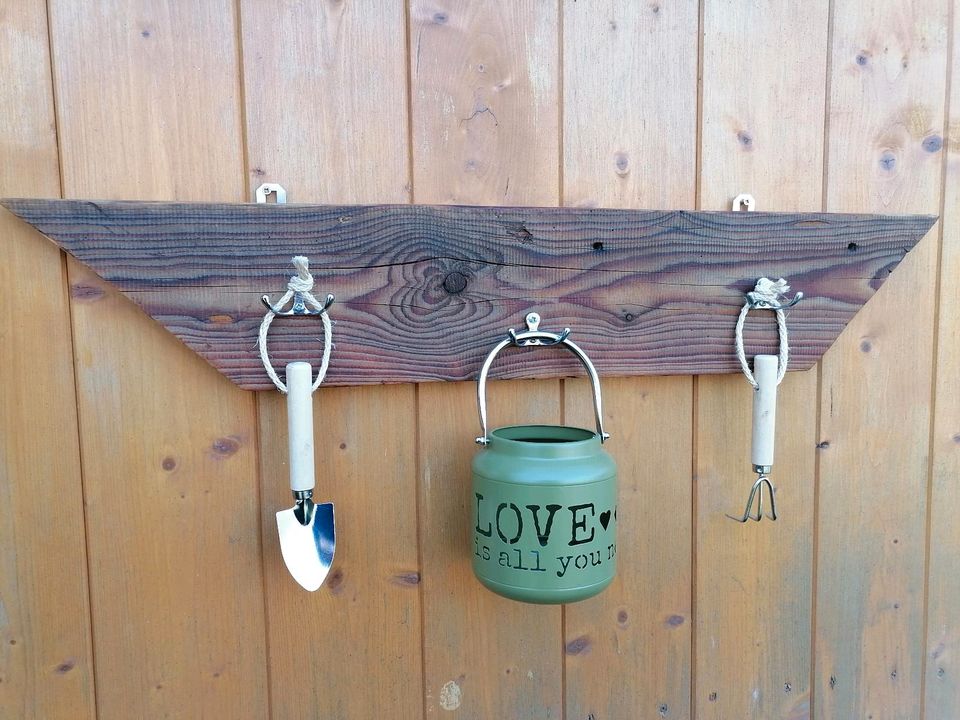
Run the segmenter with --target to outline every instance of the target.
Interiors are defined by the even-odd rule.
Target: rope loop
[[[316,390],[323,381],[328,370],[332,344],[332,323],[326,310],[327,306],[317,300],[312,293],[314,281],[309,271],[309,259],[304,256],[296,256],[291,259],[298,273],[291,277],[287,285],[287,290],[275,307],[281,310],[292,298],[296,304],[297,297],[318,312],[322,321],[324,330],[323,352],[320,367],[316,378],[312,385],[312,391]],[[258,338],[258,346],[261,361],[268,376],[280,392],[286,394],[287,390],[286,384],[281,380],[272,365],[267,348],[267,333],[276,314],[269,306],[260,326]]]
[[[745,355],[743,336],[743,329],[747,314],[752,309],[768,309],[775,312],[778,326],[779,346],[777,385],[781,383],[786,373],[789,360],[789,346],[785,312],[780,301],[791,288],[784,278],[774,281],[764,277],[758,280],[753,291],[747,293],[744,305],[741,310],[736,324],[735,339],[736,354],[743,373],[752,386],[757,390],[758,386]]]

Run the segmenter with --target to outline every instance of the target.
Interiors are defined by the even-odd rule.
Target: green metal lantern
[[[509,337],[495,346],[484,362],[478,380],[478,402],[482,434],[476,441],[485,447],[473,459],[473,570],[478,579],[490,590],[508,598],[533,603],[564,603],[582,600],[602,592],[616,574],[617,479],[615,462],[601,446],[609,436],[603,430],[599,376],[586,354],[568,338],[569,328],[558,334],[539,331],[540,315],[531,312],[526,318],[527,332],[509,331]],[[487,431],[486,379],[496,354],[507,347],[564,346],[583,363],[592,385],[597,431],[573,427],[548,425],[518,425]]]

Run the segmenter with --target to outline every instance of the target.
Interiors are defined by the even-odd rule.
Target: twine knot
[[[311,294],[315,281],[309,270],[309,259],[304,256],[294,256],[291,261],[298,273],[291,277],[287,285],[287,290],[276,306],[269,306],[260,326],[258,337],[258,344],[261,361],[268,376],[281,393],[287,393],[286,384],[280,379],[270,361],[267,349],[267,333],[276,314],[272,308],[282,309],[291,299],[302,300],[304,306],[308,305],[319,311],[324,331],[323,350],[320,367],[312,386],[314,392],[324,379],[328,369],[332,344],[332,323],[326,311],[326,307]]]
[[[760,278],[757,282],[753,291],[746,293],[747,298],[750,303],[761,308],[763,304],[772,305],[780,305],[780,299],[786,295],[790,288],[785,279],[781,278],[776,281],[771,280],[768,278]]]
[[[302,293],[309,292],[313,289],[314,281],[313,277],[309,270],[309,259],[304,256],[296,256],[292,258],[292,262],[298,273],[291,277],[287,285],[289,291]]]
[[[769,309],[776,313],[779,341],[777,385],[781,383],[785,375],[789,361],[789,344],[785,313],[781,305],[780,298],[791,289],[784,278],[774,281],[764,277],[758,280],[753,291],[747,292],[745,301],[738,318],[735,330],[735,350],[742,372],[755,389],[759,388],[746,357],[743,338],[744,325],[748,312],[752,309]]]

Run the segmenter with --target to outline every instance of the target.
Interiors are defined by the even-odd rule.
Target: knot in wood
[[[452,271],[446,275],[443,281],[443,286],[444,290],[451,294],[458,294],[465,289],[469,278],[464,273],[457,271]]]

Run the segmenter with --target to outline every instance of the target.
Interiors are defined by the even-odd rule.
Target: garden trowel
[[[300,585],[310,591],[315,591],[321,586],[332,564],[335,548],[334,507],[332,503],[316,504],[312,498],[315,480],[313,432],[312,390],[311,386],[312,370],[310,364],[305,362],[294,362],[286,365],[287,408],[290,463],[290,483],[295,503],[294,507],[276,513],[282,555],[289,572]]]

